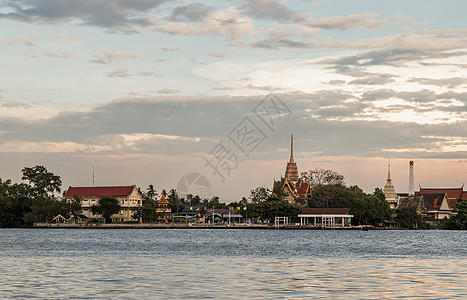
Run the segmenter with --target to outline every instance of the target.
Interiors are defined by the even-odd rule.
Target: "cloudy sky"
[[[0,178],[20,181],[22,167],[42,165],[62,177],[64,185],[92,185],[92,171],[94,167],[96,185],[136,184],[144,189],[151,183],[158,190],[176,188],[180,179],[191,172],[203,174],[210,182],[212,195],[219,195],[224,202],[236,201],[257,186],[269,186],[284,173],[289,154],[290,134],[295,134],[295,156],[300,172],[319,167],[335,170],[344,175],[348,184],[357,184],[368,192],[385,184],[387,173],[387,158],[391,157],[392,177],[397,192],[408,192],[408,160],[415,159],[415,183],[424,186],[461,186],[467,179],[467,32],[465,20],[467,1],[289,0],[220,0],[216,1],[114,0],[101,1],[87,0],[0,0]]]

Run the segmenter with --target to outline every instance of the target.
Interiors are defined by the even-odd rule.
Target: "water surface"
[[[1,229],[0,298],[49,298],[101,299],[156,298],[172,299],[195,298],[223,298],[276,299],[280,298],[351,299],[384,299],[407,298],[436,299],[467,299],[467,232],[459,231],[367,231],[269,230],[149,229],[120,229],[116,230],[82,229]]]

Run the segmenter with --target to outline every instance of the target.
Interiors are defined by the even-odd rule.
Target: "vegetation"
[[[122,208],[118,199],[114,197],[103,197],[99,199],[98,204],[94,205],[91,206],[91,211],[92,213],[101,215],[104,219],[106,224],[107,223],[112,223],[112,215],[119,212],[118,211]]]
[[[428,229],[430,228],[429,224],[425,221],[423,219],[420,214],[419,215],[414,207],[407,207],[400,210],[399,210],[397,215],[396,217],[396,221],[400,223],[401,228],[412,229],[418,228],[419,229]]]
[[[34,167],[25,167],[22,171],[22,179],[26,182],[12,184],[10,180],[3,181],[0,177],[0,227],[27,227],[32,226],[33,222],[48,222],[58,214],[75,216],[79,210],[81,212],[81,207],[75,203],[66,203],[66,201],[60,199],[54,194],[61,192],[61,177],[50,172],[43,166],[36,166]]]
[[[454,210],[458,213],[445,221],[444,228],[446,229],[463,230],[467,230],[467,201],[459,199],[459,201],[456,206]]]

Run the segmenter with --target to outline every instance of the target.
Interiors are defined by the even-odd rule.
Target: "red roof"
[[[423,194],[446,193],[448,198],[457,199],[462,197],[463,191],[463,187],[459,187],[461,188],[420,188],[420,193]]]
[[[467,192],[463,190],[463,186],[459,188],[420,188],[420,194],[446,193],[449,206],[453,208],[457,205],[458,199],[467,199]]]
[[[127,196],[131,194],[135,186],[115,186],[93,187],[72,187],[70,186],[66,192],[65,197],[71,197],[75,196],[86,197],[102,197],[109,196],[113,197],[118,196]]]
[[[350,208],[302,208],[302,214],[306,214],[325,215],[348,215],[349,213]]]

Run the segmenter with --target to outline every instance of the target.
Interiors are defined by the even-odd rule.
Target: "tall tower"
[[[285,179],[286,178],[288,177],[291,181],[297,181],[299,177],[297,165],[294,161],[293,154],[293,135],[291,135],[291,152],[289,161],[287,164],[285,175]]]
[[[393,185],[392,182],[390,174],[390,159],[388,159],[388,176],[386,184],[384,188],[383,187],[383,192],[385,196],[386,201],[388,202],[391,209],[395,209],[397,205],[397,202],[398,198]]]
[[[409,195],[414,195],[414,162],[412,159],[409,163]]]

